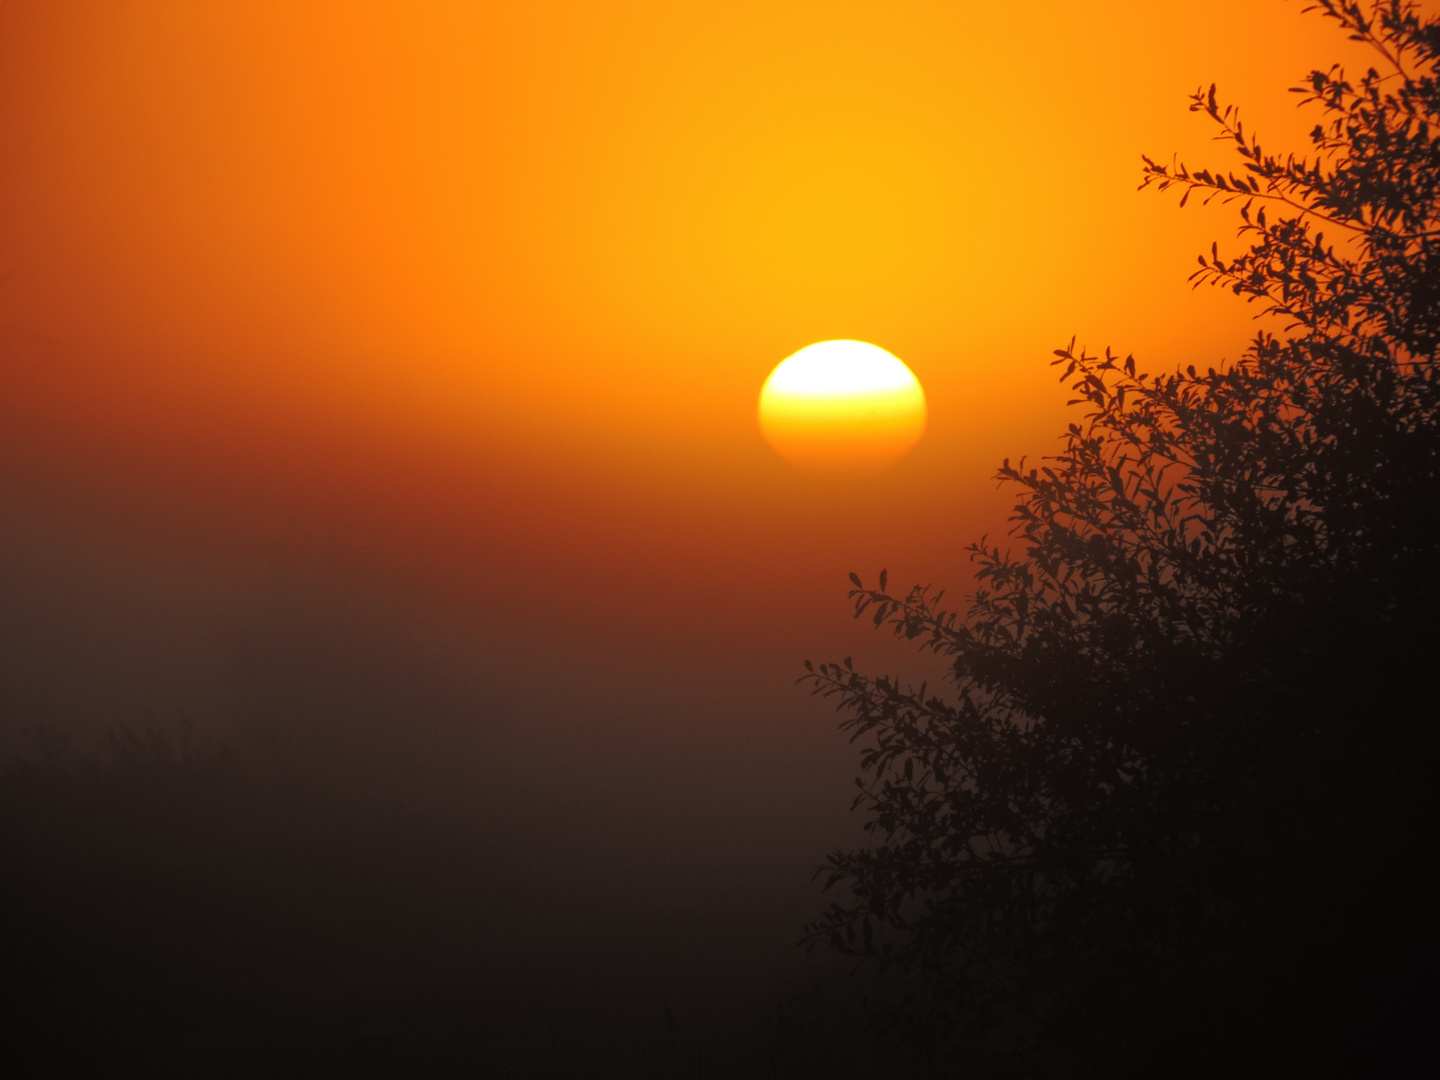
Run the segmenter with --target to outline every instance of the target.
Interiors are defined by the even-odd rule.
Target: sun
[[[917,378],[903,362],[882,348],[856,340],[833,340],[812,344],[785,359],[772,371],[762,387],[758,408],[759,424],[766,441],[786,460],[810,471],[861,473],[878,471],[902,457],[924,434],[927,412],[925,397]]]

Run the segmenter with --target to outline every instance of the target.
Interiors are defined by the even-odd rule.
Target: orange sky
[[[8,0],[0,12],[0,477],[7,498],[86,527],[237,554],[286,543],[339,544],[454,610],[609,648],[773,648],[782,667],[845,641],[845,572],[963,582],[965,542],[1001,530],[1010,498],[990,481],[1001,457],[1048,453],[1065,419],[1049,351],[1070,339],[1135,352],[1152,370],[1235,357],[1252,331],[1251,312],[1227,295],[1188,288],[1196,252],[1233,237],[1233,214],[1136,191],[1140,153],[1227,162],[1184,95],[1212,79],[1272,145],[1300,147],[1311,123],[1284,89],[1346,50],[1336,31],[1293,1],[1218,0],[1203,6],[1126,2],[658,3],[284,2],[230,3]],[[929,434],[907,459],[875,479],[821,483],[788,468],[759,439],[753,403],[766,373],[798,347],[830,337],[869,340],[902,357],[926,387]]]

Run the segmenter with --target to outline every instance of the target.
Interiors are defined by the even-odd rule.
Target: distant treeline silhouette
[[[832,855],[822,871],[836,897],[809,937],[912,976],[915,995],[887,1018],[893,1032],[928,1044],[937,1066],[1007,1075],[1409,1075],[1434,1058],[1437,934],[1428,899],[1435,808],[1437,613],[1440,596],[1440,389],[1434,368],[1440,313],[1440,27],[1409,4],[1318,0],[1310,6],[1374,51],[1373,69],[1314,71],[1298,90],[1320,114],[1308,157],[1270,153],[1212,87],[1191,97],[1239,158],[1232,172],[1145,161],[1142,185],[1236,204],[1245,252],[1202,256],[1194,282],[1226,287],[1273,317],[1233,365],[1146,375],[1133,358],[1066,347],[1055,354],[1083,416],[1070,425],[1059,456],[1001,467],[998,478],[1021,489],[1013,517],[1018,553],[982,541],[971,548],[979,585],[963,611],[949,610],[928,586],[894,594],[852,576],[856,612],[946,659],[948,692],[857,672],[849,661],[810,668],[816,693],[835,696],[862,751],[861,808],[873,844]]]

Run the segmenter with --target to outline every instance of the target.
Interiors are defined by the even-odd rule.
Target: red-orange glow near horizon
[[[923,390],[908,366],[886,351],[868,343],[844,340],[823,342],[808,346],[781,362],[763,384],[758,405],[759,422],[765,437],[781,456],[806,470],[858,475],[879,471],[902,457],[923,436],[926,412]]]

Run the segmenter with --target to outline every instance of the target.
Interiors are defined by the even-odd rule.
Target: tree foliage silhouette
[[[1233,365],[1147,376],[1133,358],[1066,348],[1055,353],[1083,417],[1067,429],[1061,454],[1035,465],[1004,463],[998,478],[1021,489],[1012,519],[1018,554],[982,541],[970,547],[978,588],[959,612],[925,586],[895,595],[852,576],[855,611],[945,658],[952,690],[943,694],[831,663],[809,668],[816,693],[837,696],[844,727],[862,747],[858,799],[873,843],[831,856],[823,870],[837,899],[809,930],[812,940],[919,975],[943,1026],[962,1044],[1003,1031],[1021,1058],[1111,1069],[1122,1054],[1184,1053],[1206,1028],[1289,1042],[1286,1054],[1370,1053],[1434,969],[1435,937],[1419,910],[1436,762],[1432,688],[1440,578],[1440,448],[1435,354],[1440,321],[1440,24],[1408,3],[1317,0],[1313,8],[1374,50],[1377,64],[1354,83],[1340,67],[1314,72],[1297,92],[1322,113],[1309,157],[1270,154],[1210,86],[1191,97],[1240,159],[1232,172],[1144,161],[1142,186],[1237,203],[1245,252],[1201,257],[1194,283],[1226,287],[1274,317]]]

